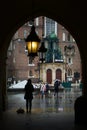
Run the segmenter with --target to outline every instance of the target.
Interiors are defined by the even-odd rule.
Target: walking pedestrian
[[[41,97],[43,98],[44,94],[45,94],[46,88],[45,84],[46,83],[42,84],[40,89],[41,93]]]
[[[54,97],[57,93],[57,99],[58,97],[59,87],[61,82],[59,81],[61,80],[56,80],[54,84],[54,92],[55,90]]]
[[[46,96],[48,97],[49,88],[49,84],[47,82],[45,86],[46,86]]]

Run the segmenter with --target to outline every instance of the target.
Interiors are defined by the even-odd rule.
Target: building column
[[[6,85],[6,55],[4,55],[4,50],[1,55],[1,52],[0,55],[0,119],[2,117],[2,113],[6,108],[6,103],[7,96],[6,92],[7,94]]]
[[[85,96],[87,96],[87,61],[86,59],[84,65],[82,62],[82,94]]]
[[[75,124],[78,124],[83,125],[81,124],[85,125],[83,124],[87,125],[87,119],[86,121],[87,113],[87,59],[86,61],[87,57],[86,56],[86,59],[84,58],[85,59],[82,63],[82,85],[83,83],[82,88],[82,96],[78,97],[75,101],[74,107],[75,113]]]

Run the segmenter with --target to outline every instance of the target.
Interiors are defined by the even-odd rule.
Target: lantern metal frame
[[[33,25],[31,28],[31,32],[30,33],[25,40],[26,44],[26,48],[28,51],[28,56],[34,57],[37,56],[38,48],[39,50],[40,41],[41,41],[37,34],[36,34],[35,30],[35,26]]]
[[[42,40],[41,45],[38,51],[39,53],[39,60],[43,63],[45,60],[45,54],[47,50],[47,48],[45,48],[44,41],[43,42]]]

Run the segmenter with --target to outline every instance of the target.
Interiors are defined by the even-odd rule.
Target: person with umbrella
[[[54,92],[55,90],[54,97],[57,93],[57,99],[58,97],[59,88],[61,81],[57,79],[56,79],[54,83]]]

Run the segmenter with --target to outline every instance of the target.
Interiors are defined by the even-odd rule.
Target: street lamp
[[[40,40],[37,34],[36,35],[34,24],[31,28],[31,31],[27,38],[25,40],[26,44],[26,48],[28,51],[28,56],[34,57],[38,55],[37,54],[39,48]]]
[[[47,50],[47,48],[45,48],[43,40],[41,44],[41,45],[38,51],[39,53],[39,60],[43,63],[45,60],[45,54]]]

